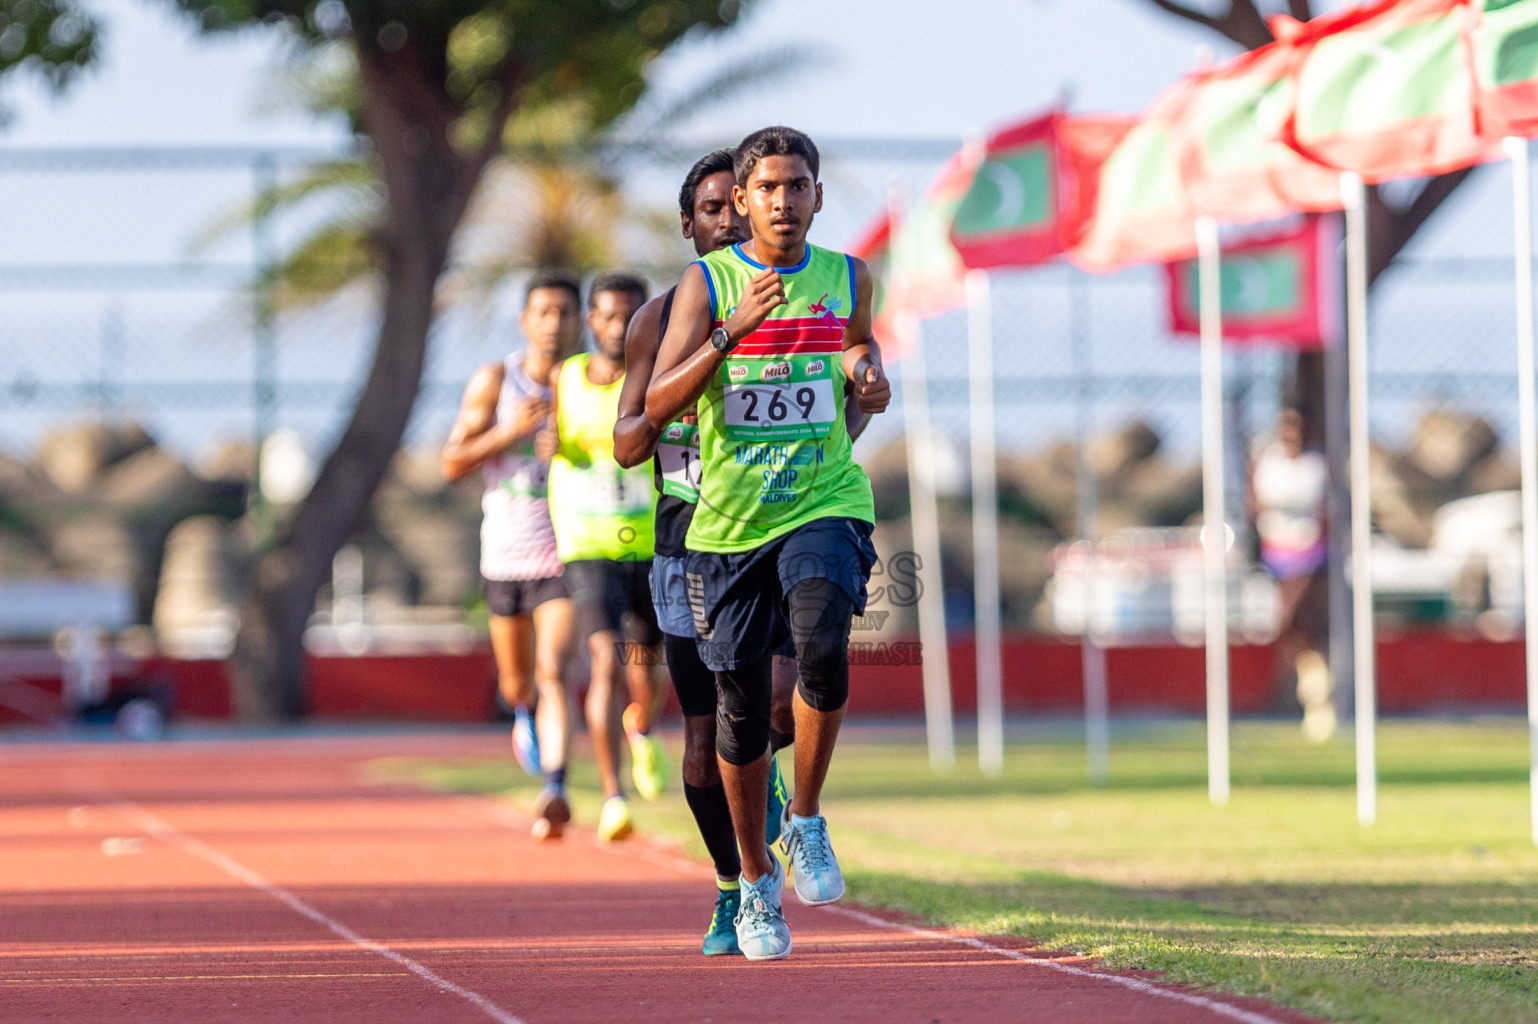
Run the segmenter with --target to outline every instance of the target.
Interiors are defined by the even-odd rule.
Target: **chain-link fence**
[[[0,151],[0,574],[131,574],[146,618],[163,592],[182,514],[241,515],[236,489],[251,478],[256,440],[283,428],[317,459],[339,435],[369,360],[376,324],[375,295],[366,283],[315,306],[268,316],[258,281],[297,241],[335,211],[321,201],[254,225],[240,216],[337,153],[229,150]],[[1143,267],[1102,278],[1055,265],[998,274],[992,289],[1007,625],[1050,629],[1052,551],[1078,534],[1078,443],[1095,475],[1099,531],[1179,527],[1200,511],[1197,347],[1168,335],[1163,273]],[[1456,498],[1515,487],[1516,396],[1509,179],[1501,166],[1484,170],[1453,197],[1373,292],[1372,425],[1379,451],[1374,496],[1381,528],[1407,548],[1437,545],[1437,511]],[[475,495],[439,485],[433,455],[448,431],[464,384],[476,366],[517,347],[518,273],[486,289],[448,289],[406,445],[409,452],[371,527],[369,585],[391,591],[403,603],[468,603],[474,590]],[[970,620],[970,547],[966,448],[970,407],[965,314],[958,311],[924,325],[938,480],[945,506],[946,584],[957,623]],[[849,241],[883,208],[895,180],[919,191],[957,145],[953,140],[823,140],[826,202],[813,239],[835,248]],[[1227,360],[1233,510],[1243,507],[1244,458],[1271,429],[1292,369],[1289,353],[1259,347],[1233,350]],[[893,407],[860,441],[890,544],[906,545],[907,485],[901,384]],[[677,186],[697,149],[618,157],[627,205],[667,224]],[[635,259],[663,287],[689,254],[675,239],[676,260]],[[71,539],[62,521],[99,520],[84,510],[108,505],[128,511]],[[194,485],[215,484],[194,500],[169,500]]]

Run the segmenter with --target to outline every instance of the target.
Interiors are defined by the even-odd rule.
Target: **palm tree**
[[[827,55],[805,47],[767,50],[723,65],[676,95],[643,102],[614,127],[595,128],[593,114],[577,102],[556,101],[522,107],[506,126],[503,154],[491,162],[457,240],[453,275],[443,291],[448,300],[489,297],[515,273],[534,267],[559,266],[587,272],[620,264],[672,265],[683,258],[671,210],[638,206],[625,199],[618,170],[629,161],[677,156],[664,140],[692,117],[763,82],[768,74],[809,66]],[[297,178],[216,221],[198,241],[205,245],[265,218],[310,217],[315,223],[257,284],[269,288],[275,309],[293,311],[321,304],[349,288],[376,281],[381,262],[371,234],[385,204],[379,177],[369,154],[309,165]],[[266,106],[272,109],[301,109],[317,115],[340,112],[355,119],[358,79],[347,47],[321,46],[275,75]],[[625,240],[638,240],[643,258],[637,261],[634,246],[620,251]]]

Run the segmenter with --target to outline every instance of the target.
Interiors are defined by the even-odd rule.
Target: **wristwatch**
[[[728,331],[723,327],[716,327],[711,333],[709,339],[712,348],[727,355],[735,348],[737,343],[732,340]]]

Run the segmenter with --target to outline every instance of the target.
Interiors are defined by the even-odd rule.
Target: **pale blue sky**
[[[1154,10],[1146,0],[963,0],[947,5],[919,0],[758,0],[738,28],[690,42],[658,63],[655,79],[663,90],[676,88],[747,49],[782,46],[803,38],[830,52],[828,65],[801,75],[795,84],[731,104],[700,119],[690,134],[734,136],[764,121],[783,121],[823,135],[956,136],[1047,106],[1065,85],[1074,88],[1076,110],[1135,110],[1192,64],[1195,45],[1211,35]],[[4,92],[19,115],[0,145],[322,143],[341,139],[342,125],[257,113],[263,72],[280,59],[281,49],[270,32],[255,31],[235,38],[195,39],[166,3],[149,0],[97,0],[91,5],[108,25],[104,62],[61,101],[30,85],[9,84]]]

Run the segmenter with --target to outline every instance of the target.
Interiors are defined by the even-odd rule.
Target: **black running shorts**
[[[662,637],[652,600],[649,578],[652,560],[639,561],[594,559],[566,563],[563,577],[576,608],[576,620],[579,638],[584,639],[598,632],[609,631],[623,634],[625,640],[650,647],[661,643]]]
[[[493,616],[512,617],[529,614],[538,606],[548,601],[567,598],[568,593],[562,576],[528,580],[495,580],[483,578],[483,590],[489,611]]]

